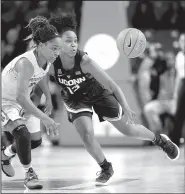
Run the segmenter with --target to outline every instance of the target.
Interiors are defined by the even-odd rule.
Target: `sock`
[[[8,146],[4,151],[4,154],[9,157],[11,157],[15,155],[16,154],[12,151],[11,147],[13,146],[12,145]]]
[[[154,140],[152,142],[157,145],[159,145],[161,142],[161,136],[158,132],[157,134],[156,132]]]
[[[21,163],[21,164],[26,165],[30,164],[31,162],[31,136],[29,132],[28,131],[27,127],[25,125],[21,125],[19,126],[15,129],[14,129],[13,133],[15,140],[16,145],[16,149],[19,159]]]
[[[110,166],[109,161],[108,163],[106,159],[103,159],[105,160],[101,163],[99,163],[99,164],[102,169],[106,169]]]
[[[31,163],[27,165],[23,165],[23,166],[25,173],[29,171],[30,167],[31,169],[32,167]]]

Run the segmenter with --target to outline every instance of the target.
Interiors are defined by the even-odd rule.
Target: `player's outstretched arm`
[[[89,73],[99,82],[107,89],[111,92],[114,93],[116,97],[123,109],[130,109],[128,104],[123,93],[121,89],[113,80],[100,66],[87,55],[84,55],[83,59],[82,60],[81,66],[83,73]]]
[[[29,92],[28,93],[29,84],[29,80],[33,74],[34,70],[32,64],[25,58],[23,58],[19,60],[16,65],[16,71],[18,72],[17,87],[17,99],[16,99],[20,104],[22,107],[26,109],[32,114],[38,118],[42,120],[43,120],[47,119],[47,115],[45,114],[36,107],[30,99]]]
[[[54,135],[58,134],[59,123],[55,123],[54,120],[49,117],[37,108],[33,103],[30,98],[28,90],[29,86],[29,80],[33,74],[34,70],[32,64],[25,58],[23,58],[19,60],[16,65],[16,71],[18,72],[17,85],[17,95],[16,99],[24,109],[28,110],[29,112],[41,120],[46,127],[47,132],[48,134],[51,133]]]
[[[130,110],[129,106],[123,93],[121,89],[113,80],[100,66],[87,55],[84,55],[82,60],[81,67],[83,72],[85,73],[89,73],[94,76],[95,79],[99,82],[107,89],[114,94],[121,106],[122,106],[123,110]]]

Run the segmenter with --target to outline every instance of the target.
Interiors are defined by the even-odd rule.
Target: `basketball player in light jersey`
[[[41,138],[39,126],[41,120],[49,132],[56,134],[59,126],[54,120],[49,117],[37,108],[30,99],[30,94],[34,86],[38,83],[42,89],[49,103],[50,99],[50,95],[46,89],[47,85],[45,85],[44,79],[46,79],[46,75],[51,65],[59,54],[60,48],[60,38],[55,27],[50,24],[46,18],[38,16],[32,19],[31,19],[28,25],[32,32],[32,39],[37,46],[33,49],[20,55],[12,60],[4,69],[2,73],[2,106],[1,117],[3,130],[13,134],[15,142],[5,149],[5,147],[2,148],[1,163],[2,170],[7,176],[12,177],[15,173],[10,161],[12,157],[14,157],[17,152],[20,161],[25,170],[26,175],[25,177],[24,186],[30,189],[41,189],[42,185],[40,184],[36,174],[33,169],[31,163],[31,148],[37,148],[41,143]],[[46,108],[46,114],[50,112],[49,108]],[[47,63],[47,67],[43,70],[43,66]]]
[[[61,36],[62,48],[59,56],[50,68],[50,73],[54,75],[57,82],[61,87],[61,96],[67,110],[69,121],[74,124],[83,142],[85,147],[92,157],[95,159],[102,169],[99,175],[96,179],[95,184],[98,185],[106,184],[114,172],[111,163],[107,161],[98,142],[97,141],[94,136],[94,131],[92,121],[93,107],[101,122],[106,120],[113,124],[122,134],[136,138],[151,141],[164,150],[170,159],[177,159],[179,155],[179,148],[165,135],[155,134],[143,126],[142,125],[134,124],[134,113],[130,108],[119,86],[109,77],[107,73],[100,68],[85,52],[78,50],[78,42],[76,32],[76,20],[74,14],[68,14],[62,15],[54,15],[49,19],[50,23],[55,26]],[[127,119],[126,123],[123,116]]]

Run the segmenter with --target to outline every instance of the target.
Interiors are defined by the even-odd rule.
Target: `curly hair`
[[[61,12],[57,14],[51,14],[51,17],[49,19],[49,23],[54,26],[55,26],[55,27],[59,33],[59,34],[63,34],[66,31],[70,30],[75,32],[76,33],[77,24],[76,17],[75,13],[74,12],[70,13],[61,13]]]
[[[33,18],[28,22],[30,23],[26,26],[29,30],[33,33],[24,40],[27,40],[31,38],[32,38],[35,43],[37,44],[46,42],[58,36],[59,36],[57,29],[52,25],[49,22],[46,17],[40,16],[36,16],[38,17]]]

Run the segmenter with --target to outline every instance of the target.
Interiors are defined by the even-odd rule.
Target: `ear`
[[[38,47],[41,47],[42,49],[43,43],[40,42],[38,45]]]

